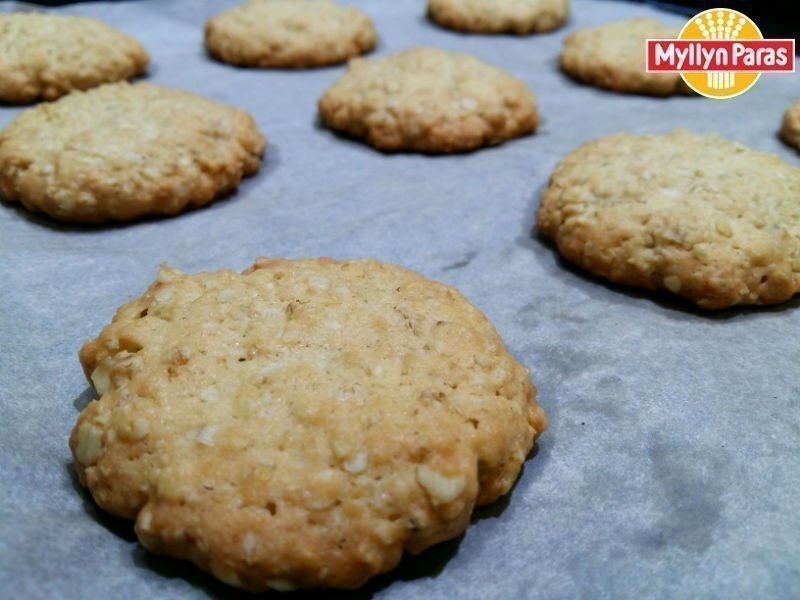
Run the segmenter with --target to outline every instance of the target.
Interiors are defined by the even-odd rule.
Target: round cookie
[[[649,38],[676,38],[680,30],[664,26],[654,19],[637,17],[625,21],[609,23],[594,27],[577,30],[566,38],[560,57],[561,68],[569,75],[580,81],[594,86],[619,92],[658,96],[667,96],[677,94],[692,94],[691,90],[685,83],[679,73],[646,73],[645,68],[645,41]]]
[[[241,275],[228,270],[190,275],[164,267],[147,293],[123,306],[97,338],[83,345],[80,360],[99,397],[83,410],[69,440],[78,474],[102,509],[136,521],[135,530],[143,546],[157,553],[188,559],[231,585],[254,591],[316,587],[353,588],[398,564],[404,551],[417,553],[431,545],[458,535],[467,527],[474,507],[492,502],[511,488],[534,441],[547,425],[528,371],[508,353],[493,326],[458,291],[400,267],[369,260],[259,260]]]
[[[205,27],[205,42],[209,53],[219,60],[239,66],[282,68],[308,68],[340,63],[373,49],[378,39],[371,19],[360,10],[335,4],[327,0],[249,0],[244,4],[226,11],[208,20]]]
[[[542,197],[536,220],[540,231],[555,242],[561,254],[575,264],[610,281],[651,289],[664,289],[692,301],[704,309],[721,309],[736,305],[775,304],[790,299],[800,288],[800,169],[789,165],[773,154],[758,152],[714,134],[700,134],[679,130],[666,134],[640,136],[623,133],[590,142],[573,151],[557,166]]]
[[[427,9],[429,17],[441,26],[459,31],[477,33],[514,33],[520,35],[550,31],[563,25],[569,14],[569,0],[428,0]]]
[[[84,90],[105,83],[127,79],[145,73],[149,56],[137,40],[98,20],[79,16],[67,16],[30,12],[22,13],[0,14],[0,102],[15,103],[28,103],[39,99],[54,100],[74,90]]]
[[[347,71],[319,99],[319,111],[322,121],[332,129],[363,140],[381,151],[407,150],[430,153],[446,153],[472,150],[487,145],[492,145],[534,131],[538,123],[537,106],[533,95],[523,82],[501,69],[487,64],[470,55],[448,52],[434,48],[416,48],[375,59],[354,59],[349,63]]]
[[[22,112],[0,132],[0,194],[7,200],[21,203],[30,210],[43,212],[58,220],[80,223],[99,223],[109,220],[128,220],[147,215],[173,215],[188,207],[205,205],[218,196],[235,189],[243,176],[257,172],[266,141],[247,112],[189,93],[145,83],[131,84],[121,82],[102,86],[85,92],[76,92],[60,99]]]
[[[788,144],[800,150],[800,101],[795,101],[785,112],[783,118],[780,134],[783,140]]]

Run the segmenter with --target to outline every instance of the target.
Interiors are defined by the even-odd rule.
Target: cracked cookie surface
[[[128,220],[147,215],[173,215],[190,206],[200,206],[237,187],[242,177],[257,172],[266,141],[247,112],[186,92],[145,83],[131,84],[121,82],[102,86],[85,92],[75,92],[55,102],[40,105],[22,112],[0,132],[0,193],[6,200],[20,202],[28,209],[43,212],[58,220],[83,223],[99,223],[110,220]]]
[[[714,134],[699,134],[677,129],[672,133],[640,136],[623,133],[589,142],[571,153],[557,166],[542,197],[536,220],[540,231],[555,242],[563,257],[592,273],[615,282],[651,289],[663,289],[686,298],[705,309],[720,309],[736,305],[774,304],[789,300],[800,288],[800,171],[774,155],[755,151]]]
[[[328,0],[250,0],[245,3],[209,19],[205,27],[205,43],[211,55],[222,61],[240,66],[282,68],[308,68],[340,63],[373,49],[378,39],[371,18],[356,8],[338,5]]]
[[[636,17],[625,21],[608,23],[599,26],[580,29],[569,35],[565,40],[560,59],[561,68],[572,77],[580,81],[597,87],[625,93],[661,96],[693,93],[678,73],[646,73],[645,68],[645,44],[647,38],[677,38],[680,30],[668,27],[651,18]]]
[[[479,33],[514,33],[520,35],[550,31],[563,25],[567,18],[569,10],[569,0],[428,0],[427,10],[430,18],[444,27],[460,31]]]
[[[38,99],[53,100],[74,90],[88,89],[102,84],[130,78],[144,73],[149,59],[148,54],[137,40],[102,22],[92,18],[28,12],[20,13],[0,14],[0,101],[12,103],[29,103]]]
[[[780,133],[783,140],[800,151],[800,101],[796,101],[788,107],[784,114]]]
[[[323,122],[332,129],[365,141],[379,150],[388,151],[406,150],[430,153],[445,153],[473,150],[483,146],[496,144],[534,131],[538,123],[538,113],[534,96],[523,82],[501,69],[487,64],[472,56],[433,48],[415,48],[376,59],[352,59],[346,72],[319,99],[319,112]]]
[[[123,306],[97,338],[84,344],[79,359],[99,398],[84,409],[69,439],[79,477],[101,507],[115,515],[136,520],[136,533],[144,546],[158,553],[189,559],[227,583],[253,591],[302,587],[355,587],[398,564],[404,550],[415,553],[464,531],[475,506],[490,503],[510,490],[534,441],[547,425],[528,371],[509,354],[491,323],[455,289],[396,266],[369,260],[357,261],[260,259],[242,275],[228,270],[189,275],[164,267],[147,293]]]

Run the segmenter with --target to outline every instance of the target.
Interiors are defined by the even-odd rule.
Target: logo
[[[795,72],[795,41],[791,39],[765,39],[756,24],[744,14],[734,10],[719,8],[704,11],[696,15],[684,26],[677,39],[648,39],[646,50],[646,72],[678,72],[689,87],[701,95],[715,99],[723,99],[735,97],[749,90],[764,73]]]

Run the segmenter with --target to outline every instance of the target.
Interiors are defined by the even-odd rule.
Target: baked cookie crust
[[[719,136],[679,130],[670,133],[641,136],[623,133],[588,142],[570,154],[557,166],[542,197],[536,220],[540,231],[555,242],[562,256],[593,274],[620,283],[650,289],[663,289],[688,299],[704,309],[721,309],[737,305],[775,304],[786,301],[800,290],[800,171],[774,155],[753,150]]]
[[[58,220],[79,223],[100,223],[110,220],[129,220],[148,215],[174,215],[191,206],[204,206],[220,195],[235,189],[243,176],[257,171],[266,142],[249,113],[190,93],[145,83],[131,84],[120,82],[73,94],[22,112],[0,133],[0,193],[6,200],[21,203],[29,210],[43,212]]]
[[[560,58],[561,69],[577,80],[601,88],[623,93],[662,96],[693,93],[678,73],[646,73],[645,68],[645,40],[649,38],[676,38],[680,30],[664,26],[655,19],[637,17],[625,21],[609,23],[576,31],[566,37]]]
[[[784,114],[780,134],[782,139],[788,144],[800,150],[800,101],[796,101],[788,107]]]
[[[260,259],[241,275],[228,270],[190,275],[165,267],[145,294],[123,306],[102,333],[80,350],[80,361],[98,396],[81,414],[69,440],[78,475],[103,510],[136,521],[135,530],[142,544],[151,551],[189,560],[231,585],[254,591],[316,587],[355,588],[373,576],[396,566],[405,550],[415,554],[466,529],[474,506],[490,503],[510,490],[534,441],[547,425],[527,369],[511,357],[491,323],[456,290],[397,266],[369,260],[350,261]]]
[[[270,68],[310,68],[340,63],[373,49],[378,38],[371,19],[359,9],[339,5],[327,0],[250,0],[245,3],[209,19],[205,27],[205,43],[210,54],[218,60],[240,66]]]
[[[381,151],[412,151],[428,153],[447,153],[473,150],[483,146],[498,144],[512,138],[533,132],[538,124],[538,112],[534,96],[524,83],[503,70],[485,63],[470,55],[430,48],[420,47],[374,59],[354,59],[349,63],[347,72],[330,87],[319,100],[319,113],[323,122],[331,129],[365,141]]]
[[[28,12],[0,14],[0,102],[15,103],[29,103],[39,99],[54,100],[74,90],[85,90],[102,84],[131,78],[144,73],[149,60],[148,54],[137,40],[98,20],[80,16],[68,16]]]
[[[441,26],[454,30],[473,33],[511,33],[522,35],[551,31],[563,25],[567,19],[569,11],[569,0],[428,0],[427,9],[429,17]]]

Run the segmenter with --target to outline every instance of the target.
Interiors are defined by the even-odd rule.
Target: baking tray
[[[77,483],[66,441],[80,409],[92,397],[75,354],[84,340],[95,336],[122,303],[144,292],[162,261],[189,272],[249,266],[257,255],[296,257],[372,257],[400,264],[456,286],[488,316],[519,360],[530,367],[551,423],[511,494],[477,513],[466,535],[403,561],[399,569],[370,582],[356,598],[797,598],[800,589],[800,300],[770,308],[704,313],[666,296],[635,291],[590,278],[558,259],[552,247],[531,232],[540,194],[557,160],[583,142],[619,131],[662,132],[678,127],[717,132],[800,165],[800,157],[775,136],[783,109],[800,94],[798,75],[766,76],[749,92],[733,100],[713,101],[697,97],[660,99],[615,94],[576,84],[557,71],[557,55],[563,38],[576,28],[636,15],[650,15],[680,26],[682,18],[643,5],[573,0],[569,26],[552,33],[527,37],[464,35],[439,29],[424,18],[424,0],[358,2],[375,20],[381,39],[376,55],[424,44],[471,53],[524,79],[536,93],[544,120],[536,135],[477,152],[455,156],[385,155],[319,127],[315,101],[344,67],[302,71],[263,71],[232,68],[207,59],[202,43],[203,20],[233,3],[187,0],[158,1],[77,4],[54,12],[93,15],[137,36],[152,54],[149,81],[181,88],[250,110],[270,141],[262,170],[230,197],[181,216],[99,228],[64,226],[9,204],[0,205],[0,389],[3,393],[0,427],[0,598],[176,598],[229,597],[235,592],[186,563],[149,555],[136,541],[130,524],[101,513]],[[0,126],[22,109],[1,107]]]

